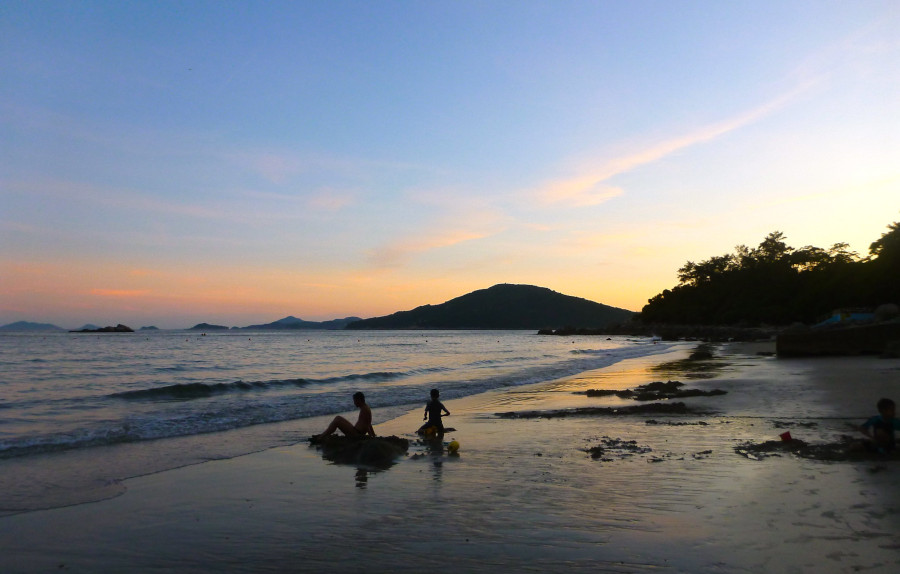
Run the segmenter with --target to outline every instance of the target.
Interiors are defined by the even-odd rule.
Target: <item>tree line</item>
[[[770,233],[755,249],[739,244],[734,252],[698,262],[689,261],[678,270],[678,285],[651,298],[641,311],[641,322],[654,323],[757,326],[762,325],[787,325],[795,322],[814,323],[827,318],[833,310],[843,308],[873,308],[884,303],[900,303],[900,222],[893,222],[882,236],[870,245],[868,255],[864,257],[849,249],[847,243],[837,243],[826,249],[813,246],[794,248],[788,245],[784,233],[777,231]]]

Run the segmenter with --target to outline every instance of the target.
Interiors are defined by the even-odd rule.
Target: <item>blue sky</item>
[[[675,284],[677,268],[782,230],[794,247],[849,242],[861,255],[900,214],[900,5],[895,2],[28,2],[8,1],[0,5],[0,296],[0,324],[25,319],[78,327],[83,322],[181,327],[204,321],[240,326],[294,315],[315,321],[353,315],[368,317],[441,301],[499,282],[528,283],[637,311],[654,294]]]

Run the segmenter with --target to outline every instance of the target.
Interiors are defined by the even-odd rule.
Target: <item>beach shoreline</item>
[[[421,407],[376,425],[377,433],[413,438],[410,454],[385,471],[330,463],[301,439],[323,422],[315,418],[281,426],[299,442],[252,454],[193,465],[125,481],[119,496],[93,503],[0,517],[0,571],[149,572],[165,568],[180,572],[335,571],[483,571],[728,572],[894,572],[900,561],[900,495],[896,489],[897,459],[827,462],[785,454],[754,460],[738,453],[739,445],[774,440],[786,429],[809,443],[833,441],[874,412],[874,402],[883,395],[897,397],[900,361],[863,357],[782,360],[766,355],[766,344],[716,345],[716,358],[702,367],[684,362],[694,345],[680,344],[664,354],[631,359],[571,377],[446,401],[452,414],[444,423],[457,429],[443,438],[461,442],[459,457],[414,441],[413,431],[421,424]],[[674,379],[691,389],[723,390],[728,394],[685,398],[688,414],[501,418],[496,412],[567,411],[584,407],[623,409],[636,401],[614,397],[587,397],[587,389],[623,389]],[[602,455],[594,458],[589,451],[600,447]]]

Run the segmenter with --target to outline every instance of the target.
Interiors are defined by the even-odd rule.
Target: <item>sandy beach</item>
[[[459,457],[417,442],[413,432],[421,423],[421,407],[386,422],[375,413],[377,433],[413,439],[409,454],[385,471],[331,463],[305,441],[249,455],[208,462],[123,481],[115,497],[92,503],[0,517],[0,571],[5,572],[419,572],[786,572],[897,572],[900,567],[900,459],[871,456],[820,460],[780,451],[754,451],[753,446],[777,440],[784,431],[808,444],[837,444],[875,410],[875,401],[884,395],[900,400],[900,360],[875,358],[779,359],[758,352],[772,350],[769,344],[720,345],[711,361],[684,361],[696,345],[683,343],[667,354],[628,360],[571,378],[486,393],[445,403],[453,414],[444,423],[457,429],[443,438],[460,442]],[[643,403],[618,396],[588,397],[586,390],[626,390],[655,381],[684,382],[683,389],[722,390],[725,394],[668,399],[686,405],[684,413],[629,413],[628,408]],[[322,429],[326,419],[308,419],[271,427],[300,438]]]

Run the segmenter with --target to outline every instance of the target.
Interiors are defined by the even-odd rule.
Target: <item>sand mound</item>
[[[861,441],[845,435],[832,443],[810,444],[798,439],[794,439],[786,441],[768,441],[761,443],[745,443],[735,447],[735,451],[742,456],[755,460],[759,460],[772,456],[781,456],[785,454],[792,454],[803,458],[826,461],[875,461],[900,460],[900,453],[896,452],[886,454],[868,451],[862,447]]]
[[[323,438],[315,437],[309,437],[310,446],[314,446],[322,451],[322,457],[336,463],[362,465],[380,468],[386,468],[391,466],[397,458],[407,452],[409,445],[409,440],[395,436],[379,437],[349,437],[332,435]]]

